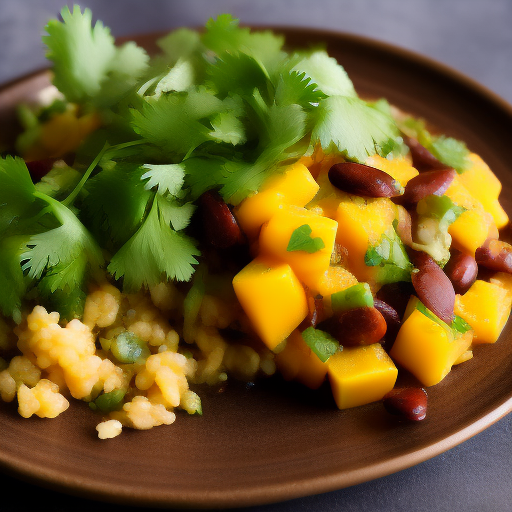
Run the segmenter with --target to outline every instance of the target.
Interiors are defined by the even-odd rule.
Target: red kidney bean
[[[394,389],[384,396],[383,401],[384,406],[389,413],[396,415],[404,419],[415,421],[420,421],[426,418],[428,397],[426,391],[422,388],[409,387],[407,388],[398,388]]]
[[[412,159],[413,165],[420,172],[446,168],[447,166],[438,160],[436,157],[414,138],[402,135],[405,144],[409,147]]]
[[[419,299],[425,306],[442,320],[451,325],[453,318],[455,295],[454,288],[449,278],[445,273],[429,255],[423,252],[411,251],[412,259],[416,268],[411,275],[412,284]]]
[[[379,299],[375,298],[374,301],[374,307],[381,313],[384,318],[389,329],[390,326],[400,326],[401,322],[400,316],[398,314],[395,309],[385,302]]]
[[[386,332],[383,338],[384,340],[384,348],[388,351],[390,350],[395,340],[399,330],[401,326],[401,321],[400,317],[395,309],[385,302],[379,299],[375,298],[374,301],[374,307],[381,313],[384,318],[386,322],[387,328]]]
[[[300,329],[303,330],[310,326],[315,327],[321,322],[325,319],[326,314],[325,316],[323,297],[319,295],[314,297],[307,292],[308,313],[306,317],[300,325]]]
[[[361,164],[348,162],[334,164],[330,169],[328,175],[331,184],[343,191],[352,194],[369,197],[395,197],[403,194],[403,188],[399,182],[386,173],[376,168]]]
[[[398,204],[409,205],[414,204],[418,202],[429,195],[441,195],[446,191],[456,175],[456,171],[450,168],[446,169],[429,171],[421,173],[410,180],[407,184],[403,195],[395,199]]]
[[[478,272],[478,266],[476,260],[471,255],[463,253],[457,250],[453,250],[450,259],[444,268],[444,271],[452,283],[455,293],[462,295],[469,289],[476,279]]]
[[[476,250],[475,255],[476,262],[480,265],[494,271],[512,273],[512,246],[506,242],[498,240],[488,240],[484,245]]]
[[[380,287],[380,288],[376,295],[376,298],[390,305],[397,313],[399,318],[403,318],[408,301],[414,293],[414,288],[412,284],[405,281],[400,281],[396,283],[388,283]]]
[[[48,159],[34,160],[25,162],[34,183],[39,181],[52,169],[54,164],[56,160],[55,158],[46,158]]]
[[[358,346],[369,345],[381,341],[386,332],[387,327],[386,322],[382,314],[374,307],[363,307],[353,309],[333,318],[328,321],[328,331],[344,346]]]
[[[245,242],[245,238],[233,214],[218,192],[211,190],[202,194],[198,200],[204,233],[208,242],[212,245],[219,248],[227,248]]]

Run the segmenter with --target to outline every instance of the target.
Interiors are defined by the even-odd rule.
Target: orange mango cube
[[[285,348],[275,356],[275,362],[280,372],[285,380],[296,380],[308,387],[312,389],[318,389],[322,384],[327,373],[327,363],[320,360],[304,341],[299,330],[294,330],[287,340]]]
[[[499,229],[505,226],[508,222],[508,216],[499,203],[498,198],[502,188],[501,182],[483,160],[478,155],[471,153],[469,157],[472,165],[462,173],[459,177],[462,183],[472,196],[481,203],[486,212],[491,214],[496,225]]]
[[[336,241],[348,250],[348,269],[361,281],[371,280],[376,271],[375,267],[367,267],[364,260],[366,252],[370,246],[378,243],[381,237],[392,225],[397,213],[396,206],[387,198],[364,198],[356,196],[349,196],[348,200],[340,202],[336,212],[335,219],[338,223],[338,229]]]
[[[359,406],[380,400],[394,387],[398,373],[396,366],[380,344],[376,343],[371,345],[351,348],[346,347],[329,358],[327,362],[329,379],[333,395],[339,409],[344,409]]]
[[[409,371],[425,386],[431,386],[437,384],[450,372],[451,368],[468,349],[471,345],[474,332],[470,330],[465,333],[455,337],[450,327],[441,325],[417,309],[413,309],[403,323],[389,354],[394,360]]]
[[[297,276],[308,286],[317,282],[329,267],[332,252],[333,252],[337,229],[337,223],[333,220],[316,214],[308,210],[294,206],[285,206],[280,210],[262,227],[259,239],[259,248],[260,254],[272,257],[289,264]],[[286,250],[295,229],[307,224],[311,229],[310,238],[319,238],[323,241],[324,247],[316,252],[310,253],[303,250],[291,251]]]
[[[463,295],[456,295],[454,312],[472,326],[474,330],[474,344],[491,343],[496,342],[510,314],[512,300],[512,296],[510,286],[510,281],[506,282],[504,280],[499,283],[495,280],[494,282],[487,282],[480,280],[476,280],[467,292]]]
[[[281,173],[273,175],[263,185],[259,192],[246,198],[235,210],[235,215],[241,227],[250,238],[257,236],[261,225],[266,222],[285,205],[304,206],[313,199],[319,189],[318,185],[307,168],[302,163],[298,162],[289,166]]]
[[[368,158],[365,164],[379,169],[393,177],[395,180],[399,181],[404,188],[408,181],[418,175],[419,173],[406,158],[402,157],[390,160],[381,156],[376,154]]]
[[[259,337],[272,350],[290,335],[306,316],[308,312],[307,298],[302,285],[288,264],[258,257],[244,267],[233,279],[233,287],[239,302],[247,315]]]

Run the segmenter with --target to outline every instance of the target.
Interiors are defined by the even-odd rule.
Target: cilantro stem
[[[83,176],[79,182],[73,190],[61,203],[66,206],[70,206],[73,202],[81,190],[87,180],[101,159],[105,152],[109,147],[109,143],[106,143],[93,161],[89,166]]]
[[[143,144],[145,142],[142,140],[136,140],[118,144],[111,147],[107,141],[101,150],[93,161],[89,166],[80,181],[76,186],[72,192],[61,203],[66,206],[70,206],[73,202],[90,176],[93,171],[107,151],[108,150],[118,150],[137,145]]]

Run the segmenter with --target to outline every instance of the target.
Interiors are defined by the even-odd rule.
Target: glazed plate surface
[[[402,423],[385,412],[380,402],[344,412],[337,410],[326,389],[313,394],[274,378],[250,387],[240,384],[229,385],[224,391],[200,388],[204,413],[201,418],[179,413],[175,424],[143,432],[124,429],[122,436],[106,441],[97,440],[95,426],[100,419],[83,403],[73,402],[69,410],[54,420],[22,419],[13,404],[0,403],[0,470],[48,487],[101,500],[153,506],[230,507],[268,503],[342,488],[393,473],[435,456],[478,433],[512,410],[512,328],[508,324],[496,345],[479,347],[473,359],[455,368],[442,383],[429,389],[428,419],[417,424]],[[370,98],[384,97],[402,109],[426,119],[447,134],[464,140],[470,149],[484,158],[503,183],[502,204],[512,214],[512,169],[511,160],[512,108],[482,87],[443,66],[403,50],[355,36],[299,29],[283,29],[290,47],[326,42],[329,53],[345,66],[359,93]],[[31,98],[50,82],[48,72],[39,72],[2,88],[0,92],[0,141],[12,141],[15,103]],[[151,49],[156,36],[145,36],[138,40]]]

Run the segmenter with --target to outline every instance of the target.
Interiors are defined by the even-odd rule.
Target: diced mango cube
[[[504,227],[508,222],[508,216],[499,203],[498,198],[502,188],[501,182],[483,160],[478,155],[471,153],[469,157],[472,165],[460,175],[460,180],[470,194],[480,202],[485,210],[492,215],[495,223],[498,228]]]
[[[456,295],[454,312],[472,326],[474,330],[474,344],[489,343],[494,343],[498,338],[510,314],[512,299],[512,295],[509,289],[496,283],[482,281],[477,279],[464,295]]]
[[[365,255],[370,246],[376,244],[387,230],[391,228],[397,213],[396,207],[389,198],[364,198],[350,195],[348,199],[339,203],[335,218],[338,222],[338,229],[336,241],[348,250],[348,269],[361,281],[371,281],[376,271],[376,267],[368,267],[365,263]]]
[[[317,282],[329,267],[332,252],[333,252],[337,229],[337,224],[334,220],[320,216],[308,210],[294,206],[285,206],[280,210],[262,227],[259,239],[259,246],[260,254],[276,258],[289,264],[297,276],[307,285]],[[308,225],[311,229],[310,238],[319,238],[323,241],[324,247],[316,252],[309,253],[303,250],[289,251],[287,249],[291,237],[295,230],[304,225]]]
[[[488,237],[493,236],[497,231],[491,214],[485,211],[481,203],[466,189],[461,180],[461,175],[456,175],[445,193],[454,203],[467,209],[449,226],[448,232],[452,237],[453,246],[462,251],[474,255],[476,249],[482,245]]]
[[[403,157],[391,159],[384,158],[377,154],[368,158],[365,164],[377,168],[385,172],[391,176],[400,183],[404,188],[408,181],[418,175],[419,173],[406,158]]]
[[[340,266],[330,266],[320,277],[316,282],[310,281],[309,288],[313,295],[321,294],[323,298],[324,306],[330,311],[331,299],[331,295],[348,288],[358,283],[357,279],[346,269]]]
[[[371,345],[351,348],[346,347],[329,358],[327,362],[329,379],[333,395],[339,409],[344,409],[370,403],[382,399],[394,386],[399,372],[391,359],[379,343]]]
[[[488,213],[482,210],[466,210],[449,226],[448,231],[452,238],[453,247],[474,256],[476,249],[482,246],[490,235],[493,223],[492,218]]]
[[[252,323],[255,330],[265,344],[272,350],[286,338],[302,321],[306,317],[308,310],[306,295],[302,285],[288,264],[257,257],[245,267],[233,278],[233,286],[239,302]]]
[[[342,200],[348,200],[349,194],[341,191],[331,184],[328,177],[329,166],[322,169],[319,173],[317,179],[320,189],[318,193],[314,198],[307,206],[308,209],[313,210],[321,209],[323,215],[332,219],[335,219],[336,214],[339,204]]]
[[[327,363],[321,361],[318,357],[308,346],[303,339],[300,332],[295,330],[287,339],[285,348],[275,356],[275,362],[282,375],[285,380],[296,380],[308,387],[312,389],[318,389],[325,379],[327,372]]]
[[[246,198],[235,210],[235,215],[239,224],[246,234],[251,238],[257,235],[262,224],[267,221],[284,205],[294,205],[302,207],[312,200],[318,190],[319,186],[307,168],[302,163],[298,162],[289,166],[281,173],[274,175],[265,182],[259,192]]]
[[[450,371],[452,366],[469,348],[472,341],[473,331],[470,330],[463,334],[456,336],[448,326],[441,325],[415,308],[403,323],[391,350],[390,354],[393,359],[413,374],[424,386],[432,386],[441,381]]]

